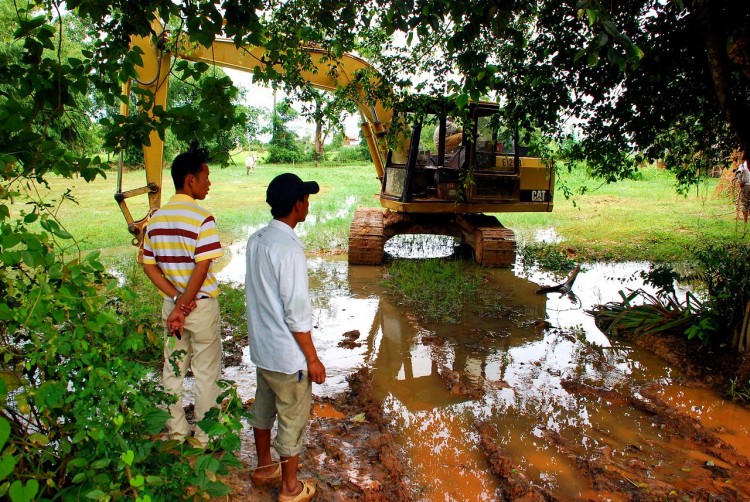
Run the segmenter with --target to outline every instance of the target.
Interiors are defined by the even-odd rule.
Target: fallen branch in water
[[[559,292],[563,294],[570,292],[573,284],[577,276],[580,271],[580,266],[578,263],[575,268],[566,280],[566,281],[558,285],[552,286],[546,286],[542,287],[536,291],[536,294],[544,294],[552,292]]]

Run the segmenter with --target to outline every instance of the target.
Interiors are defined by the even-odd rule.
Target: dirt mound
[[[726,396],[733,379],[741,383],[750,381],[750,357],[746,354],[736,353],[724,347],[716,347],[706,346],[696,339],[690,340],[683,336],[663,333],[658,335],[652,334],[647,334],[637,339],[634,343],[658,356],[682,372],[684,381],[692,385],[709,387]]]

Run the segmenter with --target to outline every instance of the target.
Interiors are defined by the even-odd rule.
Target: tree
[[[275,112],[272,117],[272,135],[269,145],[269,152],[268,163],[276,163],[299,162],[302,158],[302,154],[297,143],[297,134],[286,126],[298,116],[298,112],[293,108],[291,100],[286,98],[276,104],[275,108]]]
[[[371,30],[372,36],[362,36],[368,58],[403,75],[428,74],[413,88],[424,93],[453,95],[457,103],[489,97],[503,103],[508,120],[530,131],[538,127],[549,139],[563,140],[575,125],[579,138],[569,160],[585,160],[593,173],[610,182],[631,175],[644,160],[659,161],[675,172],[682,189],[697,181],[699,174],[716,164],[725,165],[733,148],[746,149],[750,138],[748,115],[750,91],[750,6],[747,2],[669,1],[638,0],[606,4],[597,0],[565,1],[475,2],[450,3],[440,0],[420,1],[420,9],[411,10],[408,4],[384,4],[383,22]],[[396,30],[405,33],[406,48],[395,45],[386,38]]]
[[[325,142],[331,132],[336,131],[343,133],[343,114],[347,111],[347,107],[351,107],[350,101],[344,97],[339,97],[335,94],[315,89],[312,89],[308,92],[304,92],[301,97],[312,102],[303,103],[301,114],[311,119],[315,125],[315,131],[313,136],[314,150],[314,160],[317,168],[320,159],[325,159]]]

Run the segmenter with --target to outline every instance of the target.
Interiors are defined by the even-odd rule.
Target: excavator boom
[[[143,65],[138,68],[139,76],[135,83],[139,88],[153,92],[153,106],[166,109],[170,68],[173,58],[205,63],[252,73],[257,68],[266,66],[267,57],[265,48],[254,46],[237,47],[230,39],[216,39],[210,47],[177,42],[174,51],[165,50],[167,34],[157,20],[151,26],[158,37],[132,37],[130,46],[140,48],[143,53]],[[317,48],[304,46],[299,49],[309,55],[312,69],[302,69],[299,76],[315,88],[331,92],[352,85],[358,96],[356,103],[362,119],[363,136],[367,142],[379,179],[384,175],[384,147],[378,139],[384,137],[386,125],[392,120],[392,111],[384,107],[380,101],[368,99],[359,81],[377,74],[371,65],[359,57],[349,54],[334,60],[327,51]],[[163,153],[164,142],[155,131],[149,135],[149,145],[143,147],[146,178],[146,186],[126,191],[122,191],[121,176],[118,176],[118,185],[115,197],[126,219],[135,245],[140,244],[143,230],[150,216],[161,204]],[[149,194],[149,212],[142,218],[137,220],[132,217],[126,199],[145,193]],[[123,94],[129,97],[132,80],[123,87]],[[279,64],[273,64],[275,70],[283,75],[283,67]],[[127,115],[129,106],[123,103],[121,113]]]

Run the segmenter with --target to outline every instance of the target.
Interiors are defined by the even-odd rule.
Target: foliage
[[[732,335],[732,343],[737,349],[733,334],[740,330],[746,313],[746,307],[750,299],[750,248],[745,244],[722,244],[708,243],[693,250],[697,263],[698,272],[706,285],[708,298],[707,307],[717,331],[707,333],[715,338],[722,337],[715,341],[722,343],[729,343]]]
[[[672,332],[685,335],[689,339],[697,338],[704,344],[726,344],[738,348],[739,339],[736,335],[743,323],[747,305],[750,300],[750,251],[746,245],[726,245],[709,243],[693,250],[695,265],[694,279],[698,277],[707,288],[706,299],[700,302],[689,292],[684,303],[677,299],[674,285],[677,281],[687,279],[686,275],[676,273],[670,265],[653,265],[651,271],[642,273],[643,283],[656,287],[656,295],[650,295],[641,289],[626,295],[621,292],[622,301],[596,306],[590,312],[602,330],[615,336],[638,337],[645,333]],[[635,304],[636,299],[644,300],[644,304]]]
[[[313,139],[314,146],[313,159],[316,163],[325,159],[325,142],[328,136],[335,131],[340,136],[343,132],[343,117],[347,107],[354,107],[346,96],[341,97],[334,93],[323,92],[316,89],[303,89],[299,94],[302,99],[308,101],[303,104],[301,114],[311,119],[315,125],[315,131]]]
[[[647,0],[607,3],[587,0],[498,3],[453,2],[425,0],[412,10],[409,6],[384,3],[385,14],[369,36],[363,36],[362,52],[387,75],[400,75],[397,90],[413,86],[423,94],[452,96],[458,104],[485,98],[504,103],[508,122],[529,130],[540,129],[548,139],[562,140],[574,130],[579,138],[573,159],[586,161],[597,176],[608,182],[628,178],[637,172],[644,159],[661,162],[675,173],[681,190],[698,180],[701,173],[716,165],[725,165],[730,152],[738,146],[746,147],[750,140],[750,125],[743,118],[748,116],[750,81],[748,49],[750,45],[750,5],[746,2],[719,3],[700,0],[661,2]],[[389,36],[397,30],[406,34],[406,48],[392,41]]]
[[[247,321],[246,300],[245,296],[244,285],[226,284],[221,284],[221,294],[220,311],[222,323],[229,328],[234,338],[242,338],[247,336]]]
[[[652,295],[642,289],[638,289],[627,294],[620,290],[621,301],[594,306],[586,312],[595,318],[597,326],[605,333],[612,336],[635,340],[646,334],[673,333],[680,334],[687,333],[691,330],[698,333],[701,340],[707,343],[707,338],[701,338],[701,334],[707,332],[706,326],[696,332],[694,328],[706,320],[702,319],[703,307],[689,292],[685,301],[681,303],[675,296]]]
[[[523,266],[527,268],[533,265],[537,265],[545,269],[555,271],[571,271],[575,266],[575,261],[569,257],[566,250],[555,245],[543,243],[526,243],[518,249]]]
[[[272,135],[269,145],[269,154],[267,160],[270,163],[290,163],[302,161],[304,157],[297,142],[297,134],[286,125],[296,118],[298,114],[296,110],[292,107],[292,103],[287,97],[275,105],[275,111],[272,117]]]
[[[336,159],[339,162],[345,163],[350,162],[359,162],[371,160],[371,156],[369,150],[364,151],[360,148],[360,144],[356,146],[346,146],[341,148],[338,152]]]
[[[230,126],[216,130],[215,124],[205,125],[215,131],[212,135],[207,133],[201,146],[207,150],[210,159],[214,157],[213,153],[230,151],[240,147],[245,147],[256,138],[260,126],[245,113],[249,111],[256,120],[261,111],[239,104],[245,99],[244,91],[234,88],[226,73],[220,68],[214,67],[202,74],[198,63],[180,62],[185,64],[191,69],[183,74],[187,77],[171,79],[167,102],[168,110],[180,110],[186,114],[192,113],[193,104],[200,101],[202,92],[214,85],[220,85],[221,92],[226,93],[235,109],[234,118]],[[191,130],[179,131],[173,127],[166,131],[165,158],[171,158],[177,154],[188,149],[190,140],[179,140],[180,137],[189,137]],[[193,123],[185,122],[188,128],[193,127]]]
[[[750,404],[750,380],[743,386],[737,381],[737,377],[730,380],[730,387],[727,393],[730,399],[746,404]]]
[[[64,252],[71,237],[39,202],[13,223],[5,219],[0,227],[0,338],[0,369],[4,388],[0,430],[4,430],[0,492],[14,500],[51,496],[119,499],[127,497],[182,498],[186,484],[215,495],[226,493],[225,487],[214,481],[212,473],[224,473],[229,465],[239,465],[232,453],[239,448],[239,414],[235,390],[228,386],[221,397],[230,401],[227,410],[206,419],[204,425],[214,439],[218,459],[199,448],[156,439],[169,415],[163,408],[175,399],[164,392],[153,373],[161,354],[162,328],[140,308],[138,297],[106,273],[97,253],[68,255]],[[137,306],[125,316],[123,309],[127,304]]]
[[[414,310],[416,314],[428,321],[456,323],[460,321],[460,315],[466,304],[476,298],[483,282],[481,271],[471,263],[439,259],[429,259],[425,260],[394,260],[388,268],[388,274],[384,284],[400,297],[402,302]]]
[[[88,157],[97,142],[76,133],[91,128],[92,89],[108,93],[110,106],[119,94],[121,73],[131,29],[117,29],[118,23],[142,20],[127,3],[114,6],[93,2],[67,2],[67,6],[114,28],[101,38],[98,32],[70,30],[69,15],[61,16],[54,2],[2,3],[3,45],[0,78],[0,341],[0,498],[16,501],[39,499],[186,499],[204,493],[220,495],[228,491],[215,477],[238,463],[233,453],[239,448],[239,418],[244,412],[231,385],[224,388],[225,408],[206,417],[202,424],[214,441],[207,450],[158,439],[168,414],[163,408],[175,399],[164,392],[158,381],[156,367],[160,366],[162,337],[160,322],[137,308],[126,312],[127,305],[144,306],[135,294],[106,273],[97,253],[82,254],[78,242],[55,216],[76,201],[69,189],[60,194],[46,193],[47,179],[52,174],[91,182],[108,168],[99,157]],[[68,49],[71,39],[88,45]],[[6,44],[9,25],[14,29],[13,40]],[[149,130],[142,121],[136,137]],[[119,53],[110,37],[120,37]],[[152,13],[154,4],[138,4]],[[131,120],[144,121],[142,115],[134,114]]]

